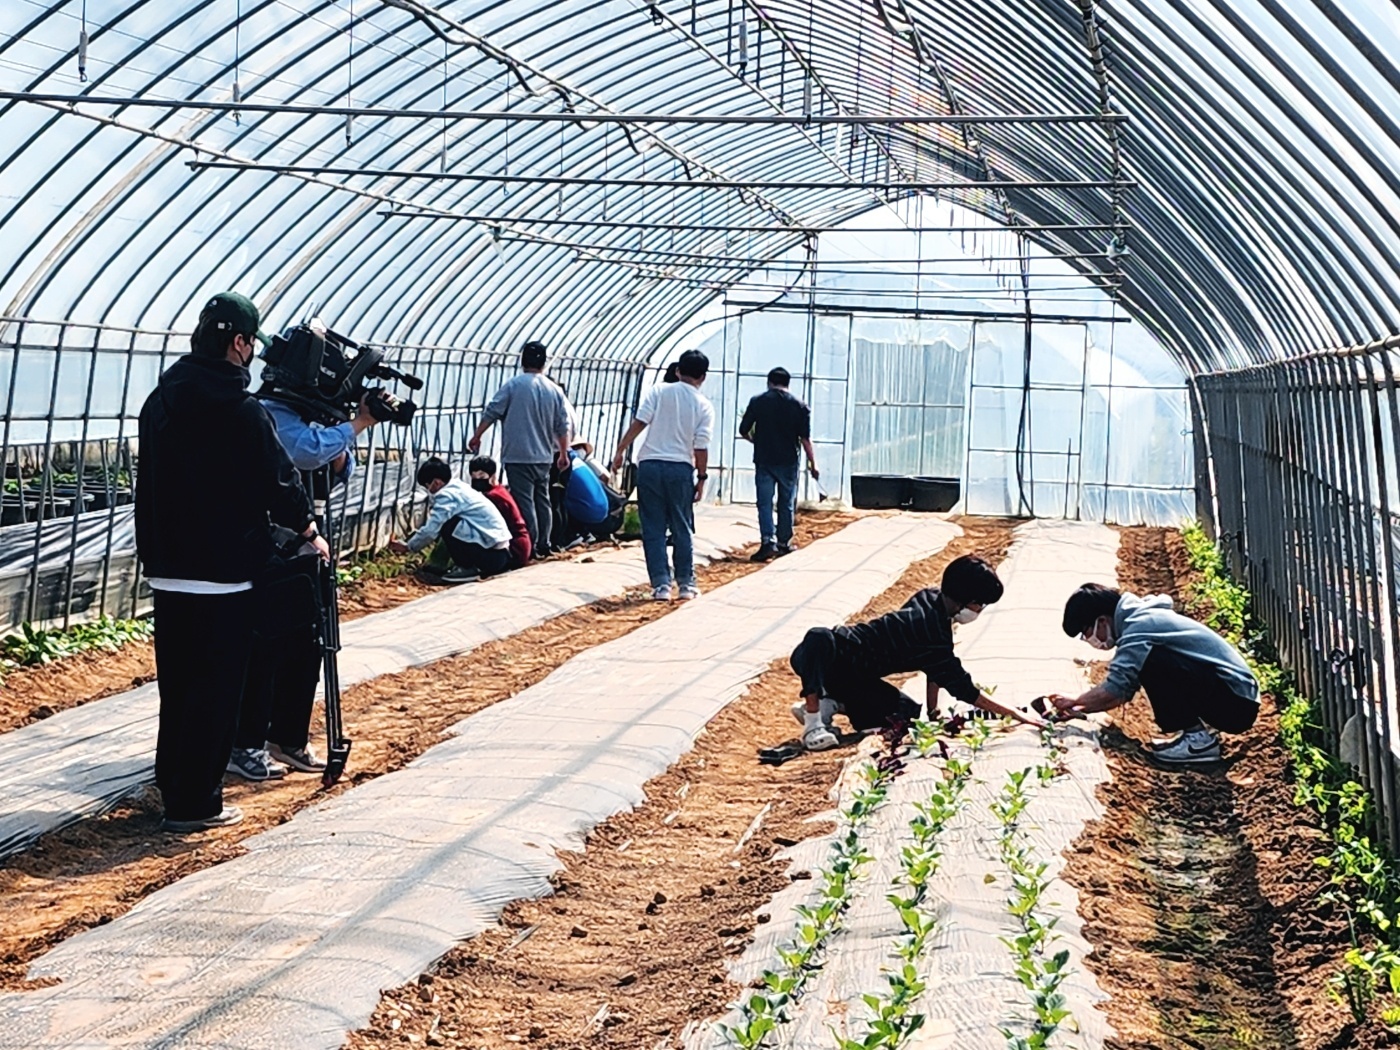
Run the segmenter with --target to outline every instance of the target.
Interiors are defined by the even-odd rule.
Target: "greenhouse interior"
[[[1385,0],[6,0],[0,11],[0,909],[0,1048],[635,1048],[639,1050],[1335,1050],[1400,1046],[1400,5]]]

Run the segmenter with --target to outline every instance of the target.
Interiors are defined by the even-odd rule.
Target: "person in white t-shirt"
[[[708,371],[708,357],[694,350],[682,354],[678,362],[679,382],[655,386],[644,399],[620,443],[612,464],[614,472],[621,470],[626,451],[641,433],[647,431],[637,454],[638,505],[644,552],[655,601],[670,601],[673,576],[667,561],[666,540],[668,529],[673,538],[674,579],[680,600],[689,600],[700,595],[695,580],[691,506],[702,498],[707,477],[708,447],[713,430],[714,412],[710,403],[699,391]]]

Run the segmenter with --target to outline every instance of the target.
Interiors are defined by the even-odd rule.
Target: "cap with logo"
[[[270,339],[260,330],[260,317],[258,309],[247,297],[235,292],[224,292],[211,297],[206,303],[200,315],[199,322],[201,326],[212,325],[215,329],[256,338],[265,347],[270,345]]]

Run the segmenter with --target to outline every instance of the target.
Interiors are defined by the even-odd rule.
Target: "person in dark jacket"
[[[1004,589],[992,566],[976,555],[966,555],[955,560],[945,569],[939,588],[920,589],[900,609],[862,624],[810,629],[789,660],[801,680],[801,701],[793,707],[794,717],[803,724],[803,745],[809,750],[826,750],[840,743],[831,726],[834,713],[844,712],[856,730],[878,728],[892,718],[909,719],[918,715],[919,705],[884,678],[889,675],[922,671],[927,677],[926,701],[930,718],[935,717],[940,687],[947,690],[957,699],[981,709],[1039,726],[1039,721],[994,702],[979,689],[953,652],[953,623],[972,623],[986,606],[997,602]]]
[[[135,508],[138,552],[155,600],[155,649],[160,708],[155,770],[164,805],[166,830],[185,832],[235,823],[242,818],[237,807],[223,806],[221,780],[233,746],[255,619],[252,581],[272,555],[271,522],[294,531],[328,558],[328,547],[315,531],[312,505],[267,413],[249,393],[249,365],[261,335],[257,309],[237,293],[220,293],[206,302],[191,340],[192,352],[168,368],[141,410]]]
[[[739,435],[753,444],[754,471],[760,539],[760,547],[750,560],[764,562],[792,552],[799,469],[799,443],[805,453],[808,471],[815,481],[820,477],[810,436],[810,408],[788,391],[792,376],[786,369],[777,366],[767,374],[767,391],[750,399],[739,426]],[[777,521],[775,530],[773,509],[775,492],[777,497]]]

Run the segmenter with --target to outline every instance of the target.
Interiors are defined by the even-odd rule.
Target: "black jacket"
[[[957,699],[969,703],[977,699],[980,691],[953,652],[952,622],[942,602],[939,588],[926,588],[914,594],[902,608],[865,623],[834,628],[842,654],[858,670],[880,677],[906,672],[923,671],[931,681],[945,689]]]
[[[272,554],[269,521],[300,532],[313,520],[312,505],[267,413],[248,392],[249,373],[231,362],[189,355],[179,359],[163,374],[141,410],[135,508],[138,551],[147,576],[229,583],[249,582]]]
[[[740,422],[739,433],[748,436],[753,442],[754,463],[759,466],[778,467],[791,467],[799,462],[798,442],[810,438],[810,409],[800,400],[782,388],[770,388],[751,399]]]

